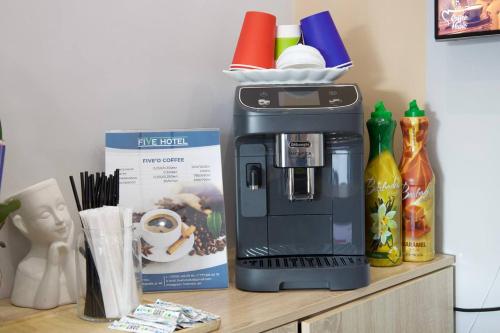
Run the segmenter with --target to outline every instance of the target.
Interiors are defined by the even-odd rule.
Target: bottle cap
[[[383,101],[378,101],[375,105],[375,111],[371,113],[371,118],[374,119],[384,119],[389,121],[392,120],[392,113],[386,109],[385,105],[384,105]]]
[[[416,100],[412,100],[409,104],[409,109],[405,112],[404,116],[407,117],[424,117],[425,115],[425,111],[420,109],[417,104],[417,102]]]

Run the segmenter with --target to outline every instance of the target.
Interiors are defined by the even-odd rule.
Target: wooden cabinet
[[[327,332],[344,333],[412,333],[416,332],[437,333],[453,333],[453,268],[449,267],[442,270],[379,292],[311,318],[301,321],[301,333],[323,333]]]
[[[284,291],[276,293],[255,293],[242,291],[235,288],[233,284],[227,289],[204,291],[144,294],[142,303],[152,303],[158,298],[195,307],[221,315],[221,325],[218,332],[244,333],[266,332],[271,333],[411,333],[453,333],[453,256],[438,255],[433,261],[422,263],[414,263],[406,262],[399,266],[386,268],[371,267],[371,283],[366,287],[348,291],[306,290]],[[29,333],[33,332],[42,333],[88,333],[112,332],[107,328],[108,323],[93,323],[81,320],[77,317],[74,305],[68,305],[46,311],[18,308],[11,305],[8,300],[0,300],[0,333]]]

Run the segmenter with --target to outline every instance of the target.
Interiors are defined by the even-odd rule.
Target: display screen
[[[435,35],[436,39],[443,39],[467,37],[496,34],[500,34],[500,0],[435,0]]]
[[[294,107],[299,106],[319,106],[320,104],[319,92],[316,90],[312,91],[292,91],[294,92],[282,91],[278,92],[279,105],[283,107],[294,106]]]

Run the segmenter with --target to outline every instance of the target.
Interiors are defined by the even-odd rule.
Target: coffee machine
[[[236,88],[234,113],[237,213],[236,220],[237,234],[236,285],[239,289],[253,291],[278,291],[283,289],[326,288],[332,290],[352,289],[366,286],[369,282],[369,265],[365,257],[364,229],[363,150],[363,116],[360,91],[356,85],[340,84],[306,84],[302,85],[280,85],[240,86]]]

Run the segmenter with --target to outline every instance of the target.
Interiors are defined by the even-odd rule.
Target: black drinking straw
[[[96,173],[96,180],[94,196],[94,202],[97,204],[95,205],[99,205],[99,194],[101,183],[102,178],[100,173]]]
[[[80,182],[81,190],[82,202],[82,206],[81,204],[82,209],[85,209],[85,207],[83,207],[83,200],[85,191],[84,190],[84,176],[83,172],[80,172]],[[76,196],[75,199],[76,200],[77,200]]]
[[[98,199],[99,205],[102,206],[104,205],[105,186],[106,180],[106,179],[101,177],[101,182],[99,190]]]
[[[113,192],[113,175],[111,175],[108,177],[107,192],[106,201],[106,205],[112,205],[112,201],[111,200]]]
[[[96,176],[97,181],[96,182],[95,186],[94,199],[97,206],[100,206],[100,194],[102,183],[102,179],[99,173],[97,173]]]
[[[118,205],[119,203],[119,193],[120,171],[121,170],[117,169],[115,171],[115,205]]]
[[[84,194],[82,194],[82,198],[83,208],[85,210],[91,208],[88,206],[89,200],[89,186],[88,177],[88,173],[86,170],[84,173]]]
[[[100,205],[104,206],[106,203],[106,199],[107,183],[107,179],[105,176],[104,180],[103,178],[101,184],[100,201]]]
[[[74,180],[73,176],[69,176],[72,189],[76,204],[78,212],[80,212],[82,209],[78,195],[78,194]]]
[[[96,208],[96,203],[94,199],[94,185],[95,187],[94,180],[94,175],[90,175],[89,179],[90,187],[90,204],[91,208]]]

